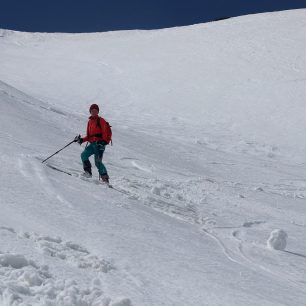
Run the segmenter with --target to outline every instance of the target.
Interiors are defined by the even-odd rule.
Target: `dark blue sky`
[[[91,32],[130,29],[152,29],[193,24],[210,21],[221,17],[242,15],[254,13],[301,8],[306,8],[306,0],[255,0],[251,1],[245,0],[215,0],[211,1],[199,0],[150,0],[86,0],[0,0],[0,28],[10,29],[24,31],[59,32]]]

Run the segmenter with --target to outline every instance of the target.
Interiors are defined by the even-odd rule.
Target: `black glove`
[[[83,142],[83,140],[80,135],[79,135],[75,137],[74,142],[76,142],[80,144],[80,146]]]

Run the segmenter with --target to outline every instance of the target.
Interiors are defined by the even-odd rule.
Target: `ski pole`
[[[57,154],[64,149],[76,141],[74,140],[72,141],[62,148],[50,156],[41,162],[43,163],[52,157]]]

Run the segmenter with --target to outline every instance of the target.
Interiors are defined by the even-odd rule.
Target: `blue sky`
[[[110,0],[106,1],[102,0],[63,0],[59,1],[55,0],[0,0],[0,28],[10,29],[24,31],[61,32],[91,32],[117,30],[132,29],[153,29],[176,26],[186,25],[210,21],[221,17],[242,15],[261,12],[301,8],[306,8],[306,0],[256,0],[252,1],[244,0],[216,0],[212,1],[198,0],[181,1],[177,0],[155,0],[151,1],[141,0]]]

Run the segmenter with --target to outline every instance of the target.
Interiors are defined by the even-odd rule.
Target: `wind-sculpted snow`
[[[305,305],[306,249],[304,242],[306,235],[305,203],[306,193],[305,164],[296,161],[304,158],[304,109],[305,10],[251,16],[184,28],[155,31],[135,31],[111,33],[71,34],[22,33],[4,30],[0,31],[0,257],[0,305],[131,306],[170,306],[203,305],[246,306]],[[74,143],[42,165],[41,161],[71,141],[76,135],[85,133],[89,106],[92,102],[99,103],[102,115],[113,125],[114,146],[107,146],[103,159],[109,171],[112,189],[102,184],[94,167],[92,178],[83,178],[80,155],[85,146]]]

